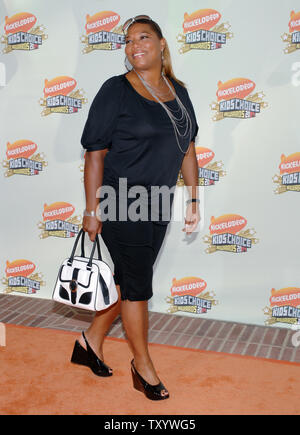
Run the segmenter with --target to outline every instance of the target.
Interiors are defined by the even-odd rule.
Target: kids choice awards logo
[[[6,16],[4,28],[5,34],[1,38],[1,42],[6,45],[2,52],[6,54],[16,50],[31,51],[39,48],[48,37],[44,32],[45,29],[43,25],[36,25],[38,19],[33,14],[25,12],[14,14],[11,18]]]
[[[79,231],[81,227],[81,216],[71,216],[75,213],[75,208],[71,204],[64,202],[56,202],[50,205],[44,204],[44,210],[42,214],[43,221],[38,223],[38,228],[43,231],[40,235],[41,240],[51,236],[53,237],[68,238],[75,237]]]
[[[185,13],[184,15],[183,30],[183,34],[179,34],[177,37],[177,41],[183,44],[178,51],[182,54],[194,49],[201,50],[214,50],[219,49],[226,44],[228,39],[232,39],[233,35],[229,30],[231,26],[228,22],[220,24],[221,15],[218,11],[211,9],[202,9],[196,11],[191,14]]]
[[[220,177],[226,176],[226,172],[223,169],[223,163],[220,161],[213,161],[215,154],[212,150],[202,147],[195,147],[196,154],[198,165],[198,181],[200,186],[209,186],[213,185],[220,180]],[[177,186],[184,186],[184,182],[183,177],[181,171],[178,177]]]
[[[5,177],[10,177],[16,174],[30,176],[37,175],[49,164],[45,161],[45,157],[44,153],[37,153],[37,145],[33,141],[27,140],[21,139],[23,140],[18,140],[12,144],[8,142],[7,143],[6,155],[7,159],[3,161],[3,166],[6,170]]]
[[[46,116],[55,113],[71,114],[76,113],[81,109],[83,104],[87,103],[87,99],[84,96],[84,92],[82,89],[76,90],[77,83],[75,79],[71,77],[65,76],[60,76],[48,81],[46,78],[45,82],[44,93],[44,98],[40,99],[39,104],[44,107],[42,112],[42,116]]]
[[[300,192],[300,153],[298,152],[286,157],[283,153],[281,157],[281,162],[279,166],[280,174],[276,174],[273,178],[273,182],[277,184],[277,187],[274,193],[279,194],[284,193],[288,191]]]
[[[253,81],[245,78],[235,78],[223,83],[219,80],[218,85],[218,89],[216,93],[217,98],[217,102],[213,102],[210,106],[212,110],[216,112],[213,118],[214,121],[218,121],[227,118],[239,118],[241,119],[252,118],[261,112],[261,110],[269,105],[263,101],[265,96],[263,92],[254,92],[256,85]]]
[[[203,238],[205,243],[209,245],[205,253],[213,253],[219,251],[223,251],[235,253],[243,253],[248,251],[254,244],[258,243],[258,239],[255,238],[256,231],[253,229],[245,229],[248,221],[243,217],[236,214],[227,214],[216,218],[211,216],[211,223],[209,227],[210,231],[210,235],[208,235]]]
[[[120,49],[125,43],[125,36],[122,30],[122,25],[119,25],[120,21],[120,15],[111,11],[103,11],[91,16],[86,14],[86,21],[85,28],[86,34],[81,37],[81,41],[85,46],[82,51],[85,54],[89,53],[95,50],[108,50],[110,51]]]
[[[295,324],[300,325],[300,288],[293,287],[289,287],[278,290],[272,289],[271,292],[271,296],[269,300],[271,306],[266,306],[263,311],[267,318],[264,323],[267,325],[272,325],[277,323],[290,324]]]
[[[19,259],[12,262],[6,261],[5,276],[2,280],[2,282],[5,286],[4,293],[11,293],[13,292],[29,294],[35,294],[40,290],[41,286],[45,285],[42,274],[36,271],[36,265],[32,262],[28,260],[24,259]]]
[[[295,11],[292,11],[290,15],[290,20],[288,25],[289,27],[289,33],[283,33],[282,38],[283,42],[287,44],[287,45],[284,50],[284,54],[289,54],[296,51],[300,49],[300,11],[296,13]]]
[[[172,280],[171,297],[167,297],[166,301],[170,304],[168,311],[170,313],[174,313],[179,311],[183,312],[187,312],[195,314],[204,314],[211,310],[213,306],[219,304],[215,299],[215,293],[207,290],[207,283],[203,279],[196,277],[186,277],[178,280],[175,278]]]

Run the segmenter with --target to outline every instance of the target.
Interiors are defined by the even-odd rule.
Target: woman
[[[194,231],[200,220],[198,193],[198,168],[194,144],[198,128],[192,104],[183,83],[176,79],[172,70],[169,49],[159,26],[149,16],[138,16],[126,21],[123,27],[126,38],[126,60],[130,65],[128,73],[111,77],[102,85],[91,106],[81,141],[86,151],[84,177],[86,204],[82,228],[89,234],[91,242],[100,232],[114,262],[114,276],[120,299],[116,304],[106,311],[97,313],[90,327],[76,342],[72,358],[73,362],[87,365],[99,376],[112,376],[112,370],[103,362],[103,344],[105,336],[115,318],[121,313],[123,325],[134,357],[131,366],[134,387],[144,393],[150,400],[162,400],[169,398],[169,393],[158,377],[149,353],[148,344],[148,301],[152,296],[152,281],[153,265],[163,241],[171,215],[163,214],[160,202],[153,210],[154,220],[121,219],[119,207],[125,197],[121,195],[120,178],[127,181],[127,190],[133,186],[143,186],[148,193],[152,186],[175,186],[180,168],[191,199],[187,205],[184,231],[188,234]],[[104,220],[96,216],[98,190],[101,185],[114,187],[116,194],[116,217]],[[145,198],[150,210],[154,198]],[[169,209],[174,198],[171,193]]]

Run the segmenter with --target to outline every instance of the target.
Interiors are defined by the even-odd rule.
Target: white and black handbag
[[[118,301],[118,294],[111,270],[108,264],[102,261],[99,239],[97,233],[89,258],[85,257],[84,248],[84,244],[85,232],[81,229],[76,238],[72,252],[70,257],[64,260],[60,267],[52,298],[56,301],[78,308],[94,311],[100,311],[108,308]],[[75,256],[76,248],[81,237],[81,256]],[[94,258],[96,245],[98,253],[98,259]]]

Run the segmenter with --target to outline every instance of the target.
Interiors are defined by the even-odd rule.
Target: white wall
[[[15,50],[0,55],[0,85],[1,159],[7,165],[7,143],[26,140],[37,144],[37,150],[30,158],[35,160],[38,153],[42,154],[43,170],[37,175],[14,174],[7,176],[7,168],[2,167],[1,186],[1,236],[0,267],[3,280],[0,291],[27,296],[50,298],[60,262],[70,253],[74,238],[53,236],[39,228],[45,205],[62,202],[74,207],[74,213],[68,218],[80,225],[84,203],[84,195],[82,178],[83,156],[80,139],[90,104],[100,86],[107,78],[124,72],[124,47],[117,50],[96,50],[83,55],[86,17],[102,11],[112,11],[120,15],[120,25],[129,17],[143,13],[148,14],[161,25],[170,47],[175,75],[186,83],[194,106],[200,129],[195,146],[213,151],[215,155],[210,164],[220,162],[225,173],[214,185],[203,187],[202,222],[200,231],[188,239],[182,231],[183,223],[172,222],[156,264],[153,283],[155,295],[150,304],[150,310],[162,312],[174,309],[174,300],[167,302],[171,295],[172,279],[177,279],[176,286],[191,286],[192,278],[200,283],[199,292],[193,291],[199,298],[213,302],[207,313],[192,313],[180,310],[180,314],[264,325],[269,320],[276,326],[288,326],[298,319],[290,308],[283,316],[295,316],[289,319],[264,314],[265,307],[274,308],[278,303],[270,304],[271,290],[291,289],[281,291],[281,305],[297,307],[300,290],[298,241],[300,236],[298,190],[277,194],[273,176],[280,175],[279,168],[282,153],[287,157],[299,152],[300,78],[299,50],[286,54],[282,35],[289,32],[290,13],[300,11],[299,3],[292,0],[255,0],[248,2],[235,0],[193,1],[153,0],[149,2],[138,1],[64,0],[41,1],[35,0],[6,0],[0,4],[0,34],[4,37],[5,18],[25,11],[37,17],[36,25],[43,26],[46,37],[37,50]],[[229,23],[228,31],[234,34],[219,50],[192,49],[181,55],[177,36],[181,33],[185,14],[208,8],[218,11],[222,15],[218,25]],[[218,81],[225,82],[238,78],[253,80],[256,86],[250,97],[259,92],[266,107],[252,119],[229,118],[213,121],[214,112],[209,105],[217,102]],[[248,221],[243,231],[254,229],[253,236],[259,240],[247,252],[237,253],[222,251],[207,253],[208,244],[203,239],[210,235],[211,216],[217,218],[235,213]],[[67,76],[76,80],[75,90],[83,90],[83,97],[87,99],[77,114],[53,113],[42,117],[43,108],[38,101],[42,99],[45,79],[51,80],[59,76]],[[26,276],[24,270],[30,278],[42,284],[34,295],[26,287],[8,287],[7,260],[11,274]],[[293,157],[292,172],[298,173],[298,155]],[[30,265],[21,272],[19,266]],[[105,257],[110,260],[104,246]],[[203,291],[203,280],[207,285]]]

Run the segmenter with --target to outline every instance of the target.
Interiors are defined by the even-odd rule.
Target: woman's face
[[[146,23],[135,23],[129,27],[125,40],[126,44],[125,48],[125,52],[130,63],[137,70],[143,70],[152,68],[156,66],[161,66],[161,62],[162,52],[165,46],[165,42],[164,38],[160,40],[156,33],[152,30],[151,26]]]

